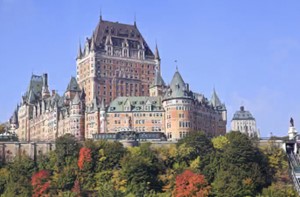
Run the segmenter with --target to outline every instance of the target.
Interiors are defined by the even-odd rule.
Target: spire
[[[137,27],[136,20],[136,13],[134,13],[134,26]]]
[[[176,65],[176,72],[178,72],[178,67],[177,60],[174,60],[174,61]]]
[[[165,83],[159,71],[157,70],[156,69],[154,81],[152,84],[152,86],[165,86]]]
[[[45,98],[50,97],[50,93],[48,87],[48,77],[47,73],[44,73],[42,79],[43,77],[43,81],[42,94],[42,98]]]
[[[155,59],[160,60],[160,57],[158,47],[156,42],[155,55]]]
[[[67,87],[67,88],[66,92],[70,91],[71,92],[76,92],[80,91],[80,90],[79,86],[75,77],[71,77],[71,79]]]
[[[213,88],[213,93],[211,99],[211,103],[213,107],[217,107],[222,105],[222,104],[215,90],[215,88]]]
[[[100,21],[102,21],[102,9],[100,7]]]
[[[82,54],[81,43],[79,41],[79,47],[78,52],[77,59],[81,59],[82,58]]]
[[[93,51],[95,50],[95,46],[94,37],[94,33],[93,33],[91,41],[91,46],[90,50]]]
[[[17,110],[15,110],[11,118],[11,124],[18,124],[18,121]]]

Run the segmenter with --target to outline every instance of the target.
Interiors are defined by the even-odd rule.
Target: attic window
[[[140,101],[140,104],[144,104],[144,101]]]

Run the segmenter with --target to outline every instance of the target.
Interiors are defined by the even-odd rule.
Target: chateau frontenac
[[[93,134],[118,132],[125,129],[140,132],[162,132],[166,135],[168,140],[177,140],[194,131],[203,131],[209,136],[216,136],[226,134],[227,110],[214,89],[210,100],[203,95],[190,90],[189,84],[185,82],[177,68],[170,83],[166,85],[161,74],[161,61],[157,45],[154,54],[139,31],[135,22],[131,25],[115,22],[105,21],[100,17],[99,23],[90,37],[86,39],[84,46],[79,45],[76,61],[77,77],[71,77],[64,94],[60,95],[54,91],[49,91],[47,74],[31,76],[28,88],[10,119],[11,130],[17,134],[20,141],[54,141],[57,137],[70,133],[80,140],[93,138]]]

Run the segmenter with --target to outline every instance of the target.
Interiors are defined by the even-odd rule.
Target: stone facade
[[[46,154],[55,149],[55,144],[53,143],[44,143],[46,142],[38,143],[33,142],[31,143],[9,142],[0,142],[0,162],[4,162],[2,163],[13,161],[14,157],[19,156],[17,155],[25,154],[32,158],[32,159],[36,159],[38,155],[42,154]]]
[[[42,76],[32,75],[27,91],[22,97],[22,101],[17,107],[10,121],[12,131],[16,132],[20,141],[54,141],[57,137],[67,133],[73,134],[75,136],[79,139],[84,139],[84,112],[85,108],[84,101],[85,93],[81,91],[77,83],[76,79],[72,77],[64,94],[61,96],[53,90],[51,96],[48,87],[48,78],[47,74],[43,74]]]
[[[135,24],[133,25],[123,24],[116,22],[103,21],[101,16],[99,23],[96,27],[91,37],[87,38],[86,39],[83,49],[79,46],[77,58],[77,79],[81,88],[86,91],[86,103],[90,105],[95,97],[104,99],[105,106],[107,105],[116,98],[120,96],[149,96],[149,88],[154,78],[155,70],[160,70],[160,62],[159,57],[154,54],[149,47]]]
[[[80,140],[93,138],[93,134],[126,130],[132,130],[140,132],[164,132],[169,140],[177,140],[194,131],[203,131],[210,136],[224,135],[226,131],[227,113],[225,105],[221,102],[214,89],[212,97],[209,101],[204,95],[192,92],[184,81],[178,69],[175,73],[170,85],[166,85],[161,75],[160,58],[157,45],[153,54],[140,33],[136,25],[129,25],[100,20],[91,38],[87,38],[83,51],[80,45],[77,57],[77,78],[72,77],[64,94],[60,96],[54,92],[50,94],[48,86],[48,77],[46,73],[42,76],[32,75],[27,92],[23,95],[21,104],[17,107],[10,120],[11,130],[16,132],[20,141],[53,141],[58,137],[68,133],[72,134]]]

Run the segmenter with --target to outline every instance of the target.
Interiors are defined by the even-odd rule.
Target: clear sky
[[[91,35],[99,19],[101,8],[104,20],[116,21],[133,24],[135,14],[139,29],[152,49],[154,49],[156,39],[158,44],[162,61],[162,73],[165,81],[170,82],[176,68],[174,60],[178,60],[178,67],[184,79],[190,86],[193,91],[202,93],[210,99],[214,86],[222,101],[226,104],[228,111],[228,128],[234,112],[243,104],[255,117],[262,136],[269,136],[271,132],[276,135],[286,135],[290,117],[294,117],[296,127],[300,128],[300,89],[299,84],[300,62],[300,0],[294,0],[199,0],[189,1],[161,0],[144,1],[140,0],[108,0],[104,1],[80,0],[65,1],[57,0],[46,1],[36,0],[0,0],[0,122],[8,120],[28,85],[31,74],[37,74],[48,73],[50,89],[57,89],[61,95],[65,90],[71,75],[75,76],[76,68],[75,58],[77,53],[79,39],[82,43],[86,37]]]

